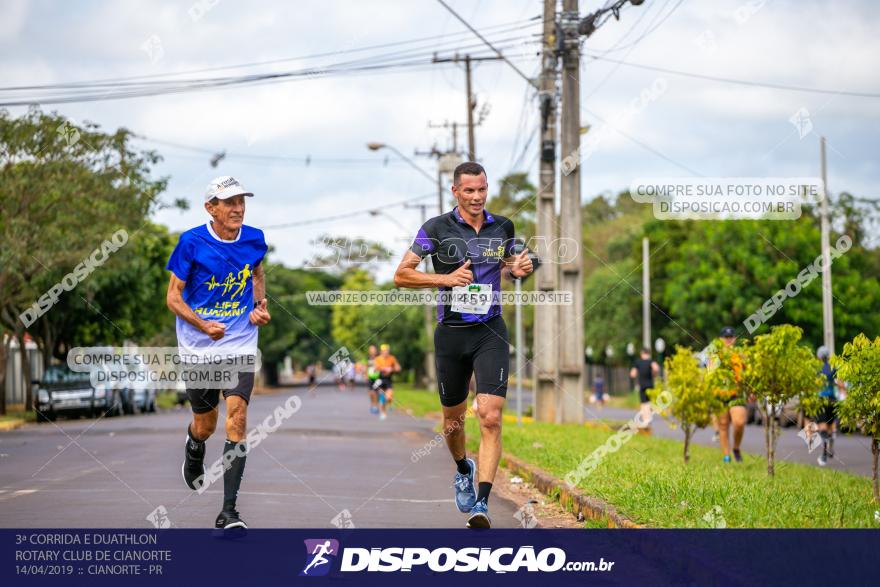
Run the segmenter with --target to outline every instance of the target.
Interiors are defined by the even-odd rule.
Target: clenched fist
[[[206,321],[202,327],[202,331],[206,334],[213,340],[219,340],[224,337],[226,326],[222,323],[214,321]]]
[[[514,256],[508,263],[509,271],[512,276],[516,278],[521,278],[530,274],[533,270],[533,264],[531,259],[528,255],[528,249],[524,248],[520,254]]]
[[[465,286],[470,284],[473,280],[473,274],[468,268],[470,267],[471,263],[470,259],[467,259],[462,266],[452,273],[445,275],[445,287]]]
[[[257,326],[262,326],[266,324],[270,321],[271,317],[267,309],[267,301],[265,297],[260,302],[256,304],[254,310],[250,312],[249,317],[251,323]]]

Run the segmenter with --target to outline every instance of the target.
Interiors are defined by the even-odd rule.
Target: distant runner
[[[375,359],[378,354],[377,346],[371,344],[368,349],[368,355],[366,375],[370,402],[370,412],[373,414],[379,414],[378,395],[377,387],[380,374],[378,370],[375,366]]]
[[[843,386],[837,378],[837,369],[830,365],[830,353],[827,347],[821,345],[817,350],[817,358],[823,362],[821,370],[823,385],[819,393],[824,402],[823,410],[817,415],[817,426],[819,434],[822,439],[822,453],[818,458],[818,465],[827,466],[827,458],[834,458],[834,440],[836,436],[836,414],[835,410],[838,398],[837,389]]]
[[[736,335],[734,329],[728,325],[721,330],[720,337],[724,344],[731,351],[723,353],[724,359],[719,360],[718,354],[714,357],[715,366],[722,366],[731,370],[734,380],[728,389],[722,389],[716,390],[716,394],[725,404],[727,409],[717,417],[720,441],[724,462],[731,462],[730,451],[730,435],[729,430],[732,423],[733,430],[733,456],[736,462],[742,462],[740,448],[747,418],[747,410],[745,406],[745,399],[739,390],[744,366],[741,355],[733,348],[736,341]]]
[[[401,371],[401,367],[395,356],[390,353],[390,345],[383,343],[380,347],[380,353],[374,360],[374,365],[380,374],[376,386],[378,394],[380,417],[383,420],[387,418],[387,413],[393,400],[393,374]]]
[[[265,294],[265,281],[262,262],[268,249],[262,231],[244,224],[245,197],[253,197],[235,178],[223,176],[215,179],[208,185],[204,205],[212,221],[182,233],[166,267],[171,273],[167,296],[167,307],[177,316],[176,327],[179,351],[184,362],[208,365],[205,354],[229,357],[255,357],[257,353],[258,327],[270,321]],[[247,457],[246,427],[248,405],[254,384],[254,371],[243,371],[231,374],[239,380],[234,389],[198,388],[188,384],[187,391],[194,417],[188,428],[182,472],[187,487],[196,491],[204,481],[205,442],[215,431],[219,412],[218,407],[221,391],[226,403],[225,442],[223,453],[223,507],[215,522],[215,529],[247,529],[235,507]]]
[[[652,412],[650,404],[650,399],[647,394],[647,390],[654,388],[654,377],[659,374],[659,367],[657,363],[651,359],[651,353],[649,348],[645,347],[641,349],[640,358],[635,361],[630,373],[632,379],[636,380],[639,388],[640,410],[640,419],[639,428],[649,431],[651,430]]]
[[[452,191],[458,204],[451,212],[430,219],[421,227],[410,249],[401,261],[394,278],[395,286],[409,288],[439,288],[441,294],[454,296],[451,300],[440,300],[434,340],[438,382],[445,438],[457,469],[454,479],[456,505],[461,512],[470,514],[466,525],[470,528],[488,528],[491,524],[488,514],[488,501],[501,453],[501,416],[508,385],[510,349],[507,328],[501,316],[500,291],[502,278],[523,278],[534,270],[527,249],[514,256],[514,225],[509,219],[491,214],[484,207],[488,192],[488,183],[485,169],[474,161],[460,164],[454,171]],[[479,451],[479,485],[475,492],[476,464],[466,456],[464,422],[467,406],[468,382],[475,372],[481,440]],[[422,258],[431,254],[436,274],[430,274],[417,270]]]

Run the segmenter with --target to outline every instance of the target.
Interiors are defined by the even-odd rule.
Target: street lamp
[[[370,151],[378,151],[382,149],[387,149],[391,151],[418,171],[434,185],[436,180],[427,172],[419,166],[411,159],[405,155],[393,146],[385,143],[377,142],[368,142],[366,146]]]
[[[443,170],[442,166],[438,166],[438,174],[436,179],[418,165],[411,159],[394,147],[385,143],[377,142],[370,142],[365,146],[372,151],[377,151],[382,149],[386,149],[390,150],[417,170],[425,177],[436,187],[438,195],[438,214],[443,214],[443,199],[442,176]]]
[[[379,142],[370,142],[365,146],[372,151],[378,151],[382,149],[387,149],[391,151],[418,171],[424,176],[433,184],[435,184],[435,180],[430,174],[420,167],[408,157],[391,145]],[[427,376],[429,388],[433,385],[436,380],[434,357],[433,350],[429,350],[425,355],[425,372]],[[431,341],[433,334],[433,316],[431,307],[427,303],[424,307],[424,328],[427,339]],[[389,215],[377,209],[369,211],[372,216],[382,215],[389,219],[393,220],[398,226],[403,226]],[[429,272],[429,262],[427,257],[424,258],[424,268],[425,272]],[[422,206],[422,222],[424,225],[425,219],[425,208]]]

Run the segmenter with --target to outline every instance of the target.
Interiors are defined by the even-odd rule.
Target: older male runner
[[[501,278],[523,278],[532,272],[533,265],[526,249],[514,256],[514,227],[511,220],[491,214],[484,209],[488,188],[486,172],[481,165],[467,161],[454,170],[452,192],[458,204],[452,211],[428,220],[420,229],[410,250],[406,253],[395,274],[394,281],[399,288],[439,288],[442,295],[451,295],[451,299],[441,299],[438,308],[438,324],[434,336],[438,383],[447,445],[457,466],[454,482],[456,505],[461,512],[470,514],[466,525],[470,528],[488,528],[491,524],[488,514],[488,500],[501,452],[501,414],[506,395],[509,370],[509,348],[507,328],[501,316],[500,294]],[[467,406],[468,382],[475,372],[481,440],[479,451],[479,486],[474,490],[475,462],[466,457],[464,421]],[[425,255],[433,255],[436,274],[420,272],[417,268]]]
[[[247,528],[236,509],[236,501],[245,466],[247,449],[246,436],[247,409],[254,383],[254,359],[257,354],[258,327],[269,323],[262,262],[268,249],[262,230],[244,225],[245,197],[253,197],[235,178],[224,176],[215,179],[208,185],[204,205],[212,221],[182,233],[166,267],[171,273],[166,305],[178,317],[176,326],[179,352],[184,362],[201,368],[190,372],[228,375],[235,386],[187,384],[187,391],[194,417],[188,428],[182,472],[187,487],[196,490],[205,482],[205,442],[214,432],[217,424],[219,397],[222,391],[226,404],[226,440],[223,452],[223,476],[224,494],[223,507],[215,522],[215,529]],[[215,363],[218,356],[222,364]]]

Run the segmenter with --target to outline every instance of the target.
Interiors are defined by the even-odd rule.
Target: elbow
[[[404,287],[404,281],[401,275],[401,271],[398,269],[395,273],[393,279],[394,284],[396,288]]]

